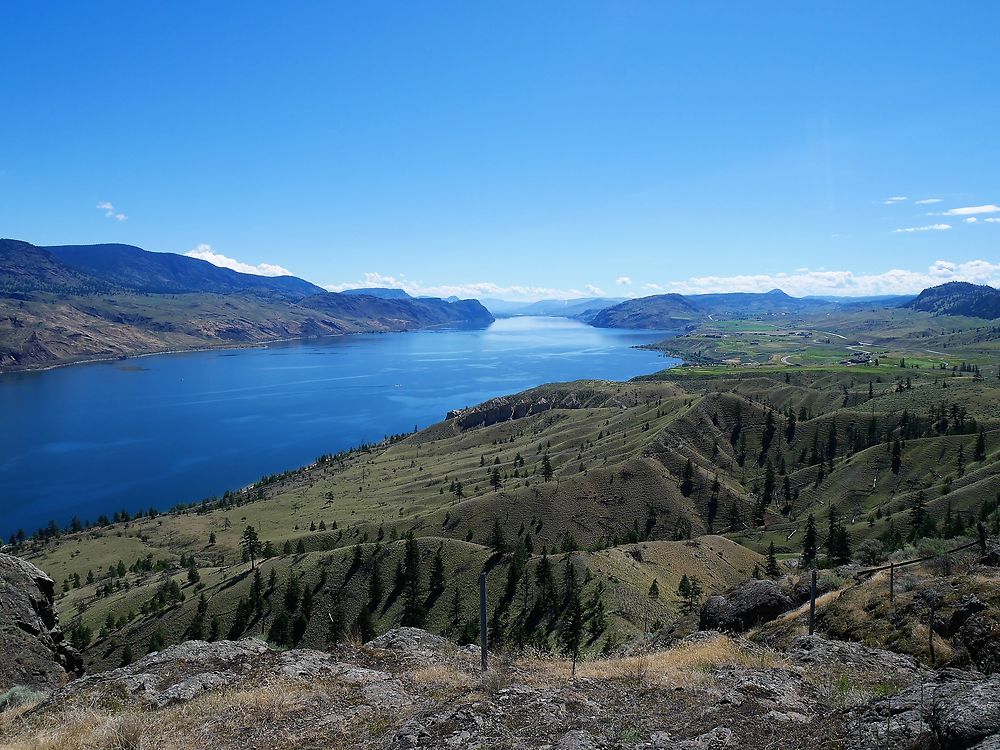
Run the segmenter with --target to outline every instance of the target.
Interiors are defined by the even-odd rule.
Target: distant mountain
[[[778,288],[764,293],[749,293],[745,292],[686,295],[687,299],[707,314],[718,315],[771,314],[812,312],[831,307],[831,303],[819,299],[793,297]]]
[[[383,298],[366,295],[356,295],[325,293],[304,298],[297,303],[299,307],[320,311],[325,315],[355,319],[365,319],[388,329],[416,328],[460,324],[464,325],[485,326],[493,322],[495,318],[476,300],[465,300],[450,302],[436,298],[406,299]]]
[[[955,315],[981,318],[991,320],[1000,318],[1000,291],[990,286],[973,284],[966,282],[949,282],[941,285],[924,289],[913,301],[900,306],[937,315]]]
[[[69,293],[102,293],[112,290],[110,284],[86,272],[68,267],[48,250],[22,241],[0,238],[0,296],[13,296],[29,294],[33,292],[46,291]]]
[[[219,294],[250,293],[276,294],[291,298],[325,292],[322,288],[293,276],[268,277],[238,272],[216,266],[204,260],[171,253],[150,252],[134,246],[119,244],[56,246],[44,248],[66,266],[100,279],[113,287],[153,294],[203,292]]]
[[[575,298],[556,300],[543,300],[535,302],[515,302],[492,299],[482,299],[483,304],[495,315],[503,317],[530,315],[575,318],[587,321],[602,309],[624,302],[628,298],[613,298],[592,297],[588,298]]]
[[[707,314],[687,298],[679,294],[665,294],[650,296],[627,301],[600,311],[591,319],[590,324],[596,327],[607,328],[659,329],[669,330],[686,327],[705,318]]]
[[[389,288],[358,288],[343,290],[340,294],[349,295],[360,295],[376,297],[384,299],[412,299],[411,295],[401,289]]]
[[[778,288],[762,293],[735,292],[686,295],[675,294],[655,295],[631,300],[602,310],[589,321],[593,326],[631,328],[674,329],[707,320],[751,316],[813,315],[847,309],[853,306],[867,307],[888,305],[877,301],[858,302],[852,298],[846,298],[842,301],[812,297],[793,297]],[[889,304],[897,303],[901,298],[889,297]]]
[[[914,299],[915,295],[909,294],[907,295],[880,295],[858,296],[816,295],[807,295],[802,299],[813,300],[819,300],[836,303],[842,305],[849,305],[853,306],[878,304],[884,306],[898,306]]]
[[[292,276],[266,277],[240,273],[196,259],[169,253],[151,253],[130,245],[105,245],[40,247],[16,240],[0,240],[0,370],[209,346],[224,346],[345,333],[396,331],[443,326],[486,326],[494,317],[476,300],[450,302],[436,298],[414,299],[403,293],[400,298],[330,293],[309,282]]]

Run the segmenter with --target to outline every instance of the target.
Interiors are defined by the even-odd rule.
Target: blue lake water
[[[621,380],[675,365],[679,361],[633,346],[663,340],[665,332],[598,329],[560,318],[513,318],[498,321],[486,329],[425,331],[397,334],[346,336],[277,344],[262,348],[163,355],[0,376],[0,539],[22,528],[30,533],[53,518],[64,526],[74,514],[84,521],[119,510],[162,509],[245,486],[263,475],[307,464],[319,456],[440,421],[448,411],[545,383],[590,378]]]

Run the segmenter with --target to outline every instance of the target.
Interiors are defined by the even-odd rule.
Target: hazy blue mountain
[[[719,315],[802,313],[814,312],[831,307],[832,303],[818,299],[793,297],[778,288],[762,293],[754,293],[744,292],[686,295],[687,299],[707,314]]]
[[[351,295],[360,295],[376,297],[384,299],[412,299],[411,295],[401,289],[371,287],[373,288],[359,288],[343,290],[340,294]]]
[[[601,310],[619,303],[623,302],[628,298],[612,298],[591,297],[556,300],[542,300],[534,302],[515,302],[492,299],[482,299],[483,304],[495,315],[506,317],[524,315],[532,315],[573,318],[587,320]]]

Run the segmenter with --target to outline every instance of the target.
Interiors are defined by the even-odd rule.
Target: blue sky
[[[661,291],[785,288],[792,293],[867,293],[907,291],[950,278],[1000,282],[1000,85],[1000,6],[993,2],[699,3],[578,2],[428,3],[6,3],[0,11],[6,67],[0,86],[0,234],[44,244],[128,241],[151,250],[183,252],[272,273],[285,269],[324,285],[401,283],[410,290],[521,298],[595,293],[634,296]]]

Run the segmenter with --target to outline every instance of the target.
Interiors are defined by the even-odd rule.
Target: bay
[[[333,337],[250,348],[152,356],[0,376],[0,539],[22,528],[29,534],[53,519],[64,526],[74,515],[85,521],[122,510],[163,509],[247,485],[263,475],[305,465],[319,456],[441,421],[448,411],[545,383],[583,379],[623,380],[678,364],[678,360],[633,347],[662,340],[668,332],[601,329],[561,318],[524,317],[500,320],[485,329],[454,329]]]

